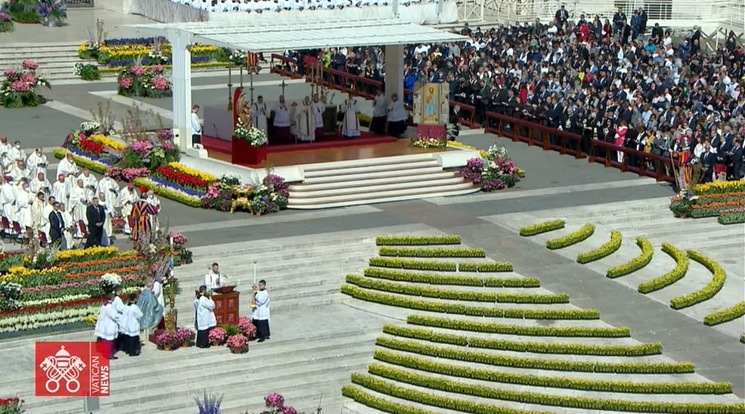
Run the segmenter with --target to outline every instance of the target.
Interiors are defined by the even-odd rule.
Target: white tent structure
[[[244,24],[211,22],[130,25],[124,26],[148,36],[161,36],[167,38],[172,48],[174,134],[178,134],[178,143],[183,152],[191,146],[191,59],[188,47],[197,43],[248,51],[254,53],[287,50],[315,49],[336,47],[385,46],[385,74],[403,74],[403,46],[411,44],[424,44],[466,41],[466,37],[411,23],[394,18],[369,20],[318,21],[312,19],[312,13],[308,13],[308,19],[283,21],[281,14],[261,25],[248,26]],[[396,94],[403,96],[403,77],[393,75],[386,79],[386,95]]]

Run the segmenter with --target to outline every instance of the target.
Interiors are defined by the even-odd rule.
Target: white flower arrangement
[[[101,128],[101,124],[97,122],[87,121],[82,123],[81,122],[80,129],[85,132],[88,131],[97,131]]]
[[[247,55],[244,51],[238,50],[233,50],[229,58],[230,61],[237,65],[242,65],[246,63]]]
[[[68,295],[57,297],[43,299],[24,301],[21,302],[22,306],[25,307],[44,306],[57,304],[71,302],[86,300],[92,298],[92,296],[88,294],[77,294],[75,295]],[[122,290],[124,294],[136,292],[140,289],[137,287],[130,287]]]
[[[487,151],[490,159],[509,159],[507,151],[505,147],[501,147],[496,145],[493,145],[489,147]]]
[[[234,131],[234,135],[236,138],[245,140],[249,142],[253,147],[257,147],[267,145],[268,141],[266,134],[261,130],[257,128],[249,127],[251,128],[245,126],[241,119],[239,120]]]
[[[112,273],[107,273],[101,276],[101,281],[100,285],[102,289],[106,292],[113,292],[117,287],[121,285],[122,281],[121,277],[119,275]]]
[[[45,313],[21,314],[11,317],[5,317],[0,320],[0,333],[21,331],[66,324],[77,322],[82,322],[84,318],[96,315],[100,306],[95,304],[94,306],[78,308],[71,308]]]

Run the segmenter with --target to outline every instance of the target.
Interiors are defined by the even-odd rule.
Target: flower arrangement
[[[215,327],[209,331],[208,337],[208,341],[213,345],[220,345],[224,344],[227,338],[227,333],[224,328],[219,327]]]
[[[238,120],[238,121],[233,134],[235,138],[244,140],[249,142],[253,147],[257,147],[267,145],[268,141],[266,134],[261,130],[257,128],[250,127],[250,128],[245,125],[242,120]]]
[[[173,249],[174,247],[173,255],[178,258],[178,264],[188,264],[192,263],[193,252],[186,248],[187,238],[183,234],[179,233],[175,233],[171,232],[168,237],[173,240]]]
[[[148,67],[136,64],[122,69],[119,73],[117,78],[118,84],[118,94],[123,96],[132,97],[145,97],[158,98],[170,96],[172,92],[171,88],[171,84],[165,76],[163,66],[157,65]]]
[[[229,336],[225,344],[230,349],[232,353],[244,353],[248,352],[248,339],[242,334],[235,335]]]
[[[138,178],[145,177],[149,177],[151,173],[149,169],[145,167],[135,168],[129,168],[109,167],[106,172],[114,179],[118,181],[131,182]]]
[[[506,149],[502,147],[491,146],[481,158],[473,158],[468,160],[466,166],[460,171],[463,177],[470,180],[476,185],[480,186],[481,190],[485,192],[489,192],[504,189],[514,186],[520,179],[520,172],[516,165],[509,159]]]
[[[152,65],[168,63],[171,52],[171,46],[162,38],[126,38],[122,39],[108,39],[98,42],[84,42],[78,49],[78,54],[81,59],[95,59],[100,64],[104,64],[110,67],[117,67],[130,66],[139,60],[143,65]],[[192,64],[212,62],[216,60],[224,62],[229,62],[229,54],[222,53],[220,48],[214,46],[194,44],[189,48],[192,59]]]
[[[99,69],[97,65],[91,64],[76,63],[73,69],[73,74],[80,77],[81,80],[89,81],[100,80],[101,78]]]
[[[424,137],[422,136],[412,141],[412,146],[420,148],[445,148],[447,145],[447,140],[429,137]]]
[[[252,321],[252,320],[247,317],[240,317],[239,319],[238,326],[241,332],[245,336],[249,339],[253,338],[257,334],[257,330]]]
[[[0,282],[0,311],[13,311],[21,308],[20,300],[22,293],[22,287],[20,284],[11,282]]]
[[[246,64],[247,60],[247,54],[243,51],[237,50],[233,50],[229,56],[228,58],[230,62],[234,64],[234,65],[241,66]]]
[[[35,61],[23,60],[21,69],[5,69],[3,72],[4,79],[0,85],[0,95],[2,98],[2,105],[7,108],[34,107],[46,101],[36,92],[38,87],[42,87],[52,88],[47,80],[37,74],[38,65]]]
[[[267,410],[262,412],[262,414],[298,414],[298,411],[293,407],[285,405],[285,401],[284,397],[280,394],[276,393],[272,393],[267,395],[264,399]]]
[[[182,346],[185,345],[189,346],[193,345],[196,337],[196,333],[192,330],[187,328],[178,328],[176,334]]]
[[[102,290],[106,293],[114,292],[117,288],[121,286],[122,282],[121,277],[117,274],[111,273],[107,273],[101,276],[101,281],[100,285]]]
[[[21,399],[16,397],[17,398],[6,398],[0,399],[0,414],[20,414],[24,412],[22,405],[23,405],[25,401]]]
[[[167,350],[171,350],[177,348],[181,346],[182,342],[181,338],[175,333],[162,332],[155,336],[155,342],[158,349]]]
[[[97,139],[94,140],[94,134],[101,129],[101,124],[97,122],[91,121],[86,121],[81,123],[80,127],[80,131],[86,136],[90,137],[91,140],[100,144],[105,144]],[[96,135],[96,137],[100,137],[104,137],[100,135]]]
[[[228,185],[233,185],[231,186],[240,185],[241,183],[241,177],[238,175],[234,173],[224,173],[219,179],[219,181]]]
[[[10,15],[6,13],[2,12],[0,12],[0,33],[5,32],[12,32],[14,29],[14,24]]]
[[[198,414],[221,414],[220,408],[223,400],[223,395],[209,394],[209,396],[205,390],[202,400],[195,398],[197,404],[198,410]]]
[[[67,18],[67,10],[65,5],[61,1],[55,0],[39,0],[37,7],[37,12],[42,19],[56,20],[54,21],[60,22]]]

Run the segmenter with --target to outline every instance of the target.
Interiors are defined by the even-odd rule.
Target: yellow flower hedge
[[[437,333],[429,330],[397,326],[386,324],[384,328],[384,333],[391,335],[407,338],[427,341],[437,343],[462,346],[466,347],[507,351],[552,354],[590,355],[603,356],[641,356],[658,355],[662,353],[662,344],[654,343],[635,345],[603,345],[572,343],[556,343],[520,341],[497,339],[491,339],[480,337],[470,337],[461,335]]]
[[[740,192],[745,191],[745,180],[738,180],[740,181],[735,181],[713,182],[691,186],[690,190],[694,192],[694,194],[698,195],[717,194],[733,192]]]
[[[467,272],[508,272],[513,270],[512,264],[504,262],[493,262],[477,263],[436,261],[403,259],[388,257],[376,257],[369,259],[369,266],[414,270],[454,272],[456,271]]]
[[[380,411],[392,414],[437,414],[436,412],[421,409],[401,404],[397,402],[391,402],[385,399],[374,396],[358,387],[347,385],[342,388],[342,395],[353,400],[358,403]],[[528,414],[525,411],[504,409],[508,411],[500,411],[494,412],[491,414]]]
[[[606,277],[611,278],[616,278],[630,274],[641,269],[650,263],[653,257],[654,251],[653,245],[645,238],[639,237],[637,240],[637,246],[639,246],[641,250],[640,255],[623,264],[612,268],[607,271]]]
[[[357,299],[396,307],[440,313],[445,313],[474,316],[505,318],[532,319],[545,319],[594,320],[599,319],[600,315],[599,311],[591,309],[587,310],[577,309],[529,309],[507,308],[483,307],[418,299],[367,290],[346,283],[341,289],[342,293]]]
[[[569,297],[565,294],[541,294],[519,293],[503,293],[445,289],[434,287],[406,284],[370,279],[357,275],[349,275],[345,278],[347,283],[366,289],[411,296],[463,301],[507,303],[551,304],[562,303],[569,303]]]
[[[99,134],[95,134],[88,138],[90,141],[98,143],[112,149],[116,151],[122,151],[126,150],[127,146],[126,144],[120,142],[108,137]]]
[[[197,69],[204,69],[225,68],[227,64],[226,62],[208,62],[206,63],[192,63],[191,66],[192,70]],[[106,74],[116,74],[121,73],[122,67],[103,67],[99,69],[99,73]],[[171,65],[161,65],[167,70],[171,70]],[[151,67],[150,65],[146,65],[143,67]]]
[[[565,221],[557,219],[522,227],[519,233],[522,236],[526,237],[548,232],[564,228],[565,226]]]
[[[379,251],[380,256],[397,257],[439,258],[483,258],[487,255],[484,249],[476,248],[423,248],[389,247],[381,247]]]
[[[717,325],[723,323],[728,322],[741,317],[745,314],[745,300],[735,305],[707,315],[704,319],[704,324],[711,326]]]
[[[376,245],[381,246],[392,246],[437,245],[454,245],[461,244],[461,237],[457,235],[445,235],[443,236],[382,236],[376,237]]]
[[[146,187],[151,190],[156,194],[160,196],[194,208],[201,208],[201,198],[183,193],[168,187],[162,186],[147,178],[138,178],[133,181],[136,187]]]
[[[595,226],[591,224],[585,224],[583,227],[576,231],[555,239],[548,240],[546,243],[546,247],[553,250],[564,248],[581,242],[592,236],[595,230]]]
[[[213,182],[219,179],[213,175],[199,170],[193,169],[182,164],[178,162],[172,162],[166,165],[169,167],[181,173],[189,175],[209,182]]]
[[[662,251],[668,254],[675,260],[676,264],[675,268],[669,272],[659,277],[649,281],[641,283],[638,287],[639,293],[647,294],[662,289],[676,282],[685,276],[689,267],[689,260],[686,253],[676,248],[672,245],[667,243],[662,243]]]
[[[365,276],[375,278],[412,283],[425,283],[435,285],[479,286],[488,287],[511,287],[534,288],[540,287],[540,283],[539,279],[532,277],[518,278],[520,277],[485,277],[453,275],[447,275],[432,273],[409,272],[392,270],[381,268],[366,268],[363,272]]]
[[[119,251],[117,247],[111,246],[104,247],[98,246],[100,247],[94,247],[82,250],[69,250],[58,252],[56,256],[55,263],[61,263],[77,261],[87,261],[110,258],[118,255]]]
[[[584,264],[599,260],[612,254],[620,248],[622,243],[622,235],[620,231],[613,230],[610,235],[611,239],[607,242],[598,248],[578,255],[577,262],[581,264]]]
[[[508,335],[531,336],[581,337],[604,338],[623,338],[630,337],[630,327],[597,327],[575,326],[562,327],[552,326],[540,326],[508,325],[494,322],[474,321],[419,315],[411,315],[407,317],[407,324],[455,330]]]
[[[699,263],[708,269],[712,274],[712,278],[710,282],[701,289],[684,296],[673,298],[670,303],[671,308],[678,310],[689,307],[712,298],[722,289],[726,280],[726,273],[719,263],[712,259],[696,251],[688,250],[687,257]]]

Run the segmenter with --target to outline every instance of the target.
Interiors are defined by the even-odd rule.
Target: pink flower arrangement
[[[143,76],[146,74],[146,69],[141,66],[137,65],[131,67],[130,71],[133,75],[138,77]]]
[[[130,89],[132,86],[133,82],[131,78],[123,78],[119,80],[119,86],[123,89]]]
[[[110,176],[116,180],[121,181],[130,182],[137,178],[150,176],[150,171],[147,167],[135,168],[128,168],[110,167],[107,171]]]
[[[284,406],[284,398],[281,394],[275,393],[271,393],[265,397],[265,401],[266,407],[271,408],[282,409]]]
[[[162,77],[153,77],[152,82],[153,88],[160,91],[164,91],[169,89],[170,87],[168,80]]]
[[[227,334],[227,333],[224,328],[219,327],[215,327],[209,331],[208,338],[209,342],[214,343],[212,342],[217,342],[222,343],[226,340]]]
[[[4,76],[8,78],[15,78],[19,76],[19,71],[18,71],[14,69],[5,69],[3,73]]]
[[[153,147],[153,146],[150,142],[146,141],[137,141],[132,144],[132,150],[137,153],[140,154],[147,154],[152,151]]]
[[[195,332],[190,329],[186,328],[179,328],[176,333],[176,335],[182,343],[190,343],[194,341],[196,336]]]
[[[37,81],[37,80],[36,76],[32,73],[26,73],[21,76],[21,81],[22,81],[30,85],[35,85]]]
[[[5,13],[0,12],[0,22],[8,22],[12,20],[11,16]]]
[[[238,326],[242,334],[248,338],[252,338],[256,333],[256,328],[250,319],[246,317],[239,318]]]
[[[205,196],[208,199],[215,199],[219,197],[221,192],[220,184],[219,182],[215,182],[209,186]]]
[[[248,339],[244,335],[240,334],[238,335],[234,335],[228,338],[226,342],[226,346],[232,350],[243,350],[248,348]]]
[[[164,67],[161,65],[153,65],[151,68],[153,75],[159,75],[163,73],[164,73]]]
[[[22,63],[22,65],[23,69],[30,70],[32,71],[38,69],[39,66],[37,62],[30,60],[24,60]]]
[[[180,346],[181,342],[182,342],[176,334],[164,332],[156,335],[155,340],[157,346],[162,348],[163,347],[170,346],[168,347]]]
[[[28,83],[25,82],[21,80],[17,80],[11,83],[11,90],[14,92],[28,92],[31,88]]]
[[[183,245],[187,244],[187,239],[183,234],[179,233],[171,232],[169,236],[174,239],[173,240],[174,244],[178,244]]]
[[[285,406],[287,407],[282,407],[281,412],[283,414],[298,414],[298,411],[293,407]]]

